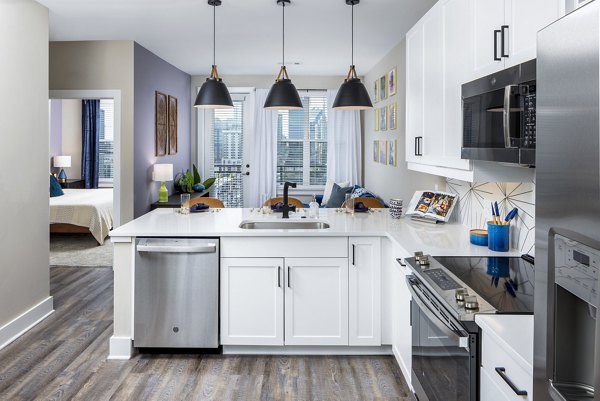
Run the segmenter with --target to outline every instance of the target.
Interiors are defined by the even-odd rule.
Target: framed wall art
[[[386,75],[385,75],[380,78],[379,89],[379,100],[383,100],[387,98],[388,97],[387,92],[387,79]]]
[[[169,95],[168,98],[168,151],[169,155],[177,154],[178,150],[178,101],[176,97]]]
[[[388,96],[390,97],[395,95],[396,93],[397,81],[397,68],[395,67],[388,73],[387,82],[387,88]]]
[[[379,163],[379,142],[380,141],[377,140],[373,141],[373,161],[377,163],[378,161]]]
[[[387,151],[388,141],[379,141],[379,162],[382,164],[387,164]]]
[[[389,121],[388,126],[390,130],[394,130],[397,129],[397,104],[395,101],[394,103],[388,106],[388,119]]]
[[[379,109],[380,118],[379,119],[380,123],[379,124],[380,127],[379,127],[381,131],[386,131],[387,129],[387,106],[384,106]]]
[[[397,166],[397,140],[392,140],[388,141],[388,165],[395,167]]]
[[[165,156],[168,152],[168,133],[169,129],[168,124],[168,96],[160,92],[156,91],[155,94],[155,136],[156,156]]]

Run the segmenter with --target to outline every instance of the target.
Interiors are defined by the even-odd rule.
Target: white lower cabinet
[[[271,345],[275,346],[284,344],[284,337],[283,322],[284,318],[283,301],[284,294],[283,285],[283,274],[284,258],[221,258],[220,275],[221,321],[221,344],[226,345]]]
[[[348,345],[348,258],[286,258],[285,317],[285,345]]]
[[[312,238],[306,238],[253,239],[252,246],[235,238],[222,238],[222,252],[220,272],[220,336],[222,345],[256,346],[382,346],[382,328],[381,237],[333,237],[329,238],[318,238],[318,242],[311,243]],[[268,246],[264,244],[278,242],[276,247]]]
[[[412,340],[411,313],[411,297],[406,280],[406,275],[409,274],[408,268],[405,268],[394,261],[396,265],[393,270],[392,277],[394,291],[393,294],[393,305],[392,312],[393,328],[392,349],[395,356],[408,384],[410,385],[411,377]]]
[[[382,272],[381,265],[381,239],[377,237],[354,237],[349,239],[349,305],[348,309],[349,321],[349,346],[381,346],[381,296],[382,292],[381,277]]]

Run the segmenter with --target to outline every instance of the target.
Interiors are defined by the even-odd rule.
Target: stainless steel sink
[[[307,230],[311,230],[326,229],[330,227],[328,223],[317,221],[243,221],[239,226],[240,228],[245,229],[288,229]]]

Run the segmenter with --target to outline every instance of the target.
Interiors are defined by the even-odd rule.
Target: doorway
[[[253,143],[252,136],[254,109],[254,92],[247,90],[235,90],[233,87],[230,91],[234,107],[230,109],[215,109],[199,110],[198,114],[199,122],[204,121],[201,137],[203,144],[203,176],[214,177],[216,181],[211,191],[211,196],[219,198],[228,208],[250,207],[250,175],[252,171]]]

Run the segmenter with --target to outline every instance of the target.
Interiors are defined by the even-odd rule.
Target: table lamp
[[[63,155],[59,156],[54,156],[53,160],[53,164],[55,168],[60,168],[60,170],[58,176],[58,181],[63,183],[67,181],[67,176],[64,170],[64,168],[70,168],[71,166],[71,156]]]
[[[153,170],[152,177],[153,181],[162,182],[159,191],[159,202],[164,203],[168,202],[168,191],[165,185],[166,181],[173,181],[173,164],[156,164],[153,166]]]

